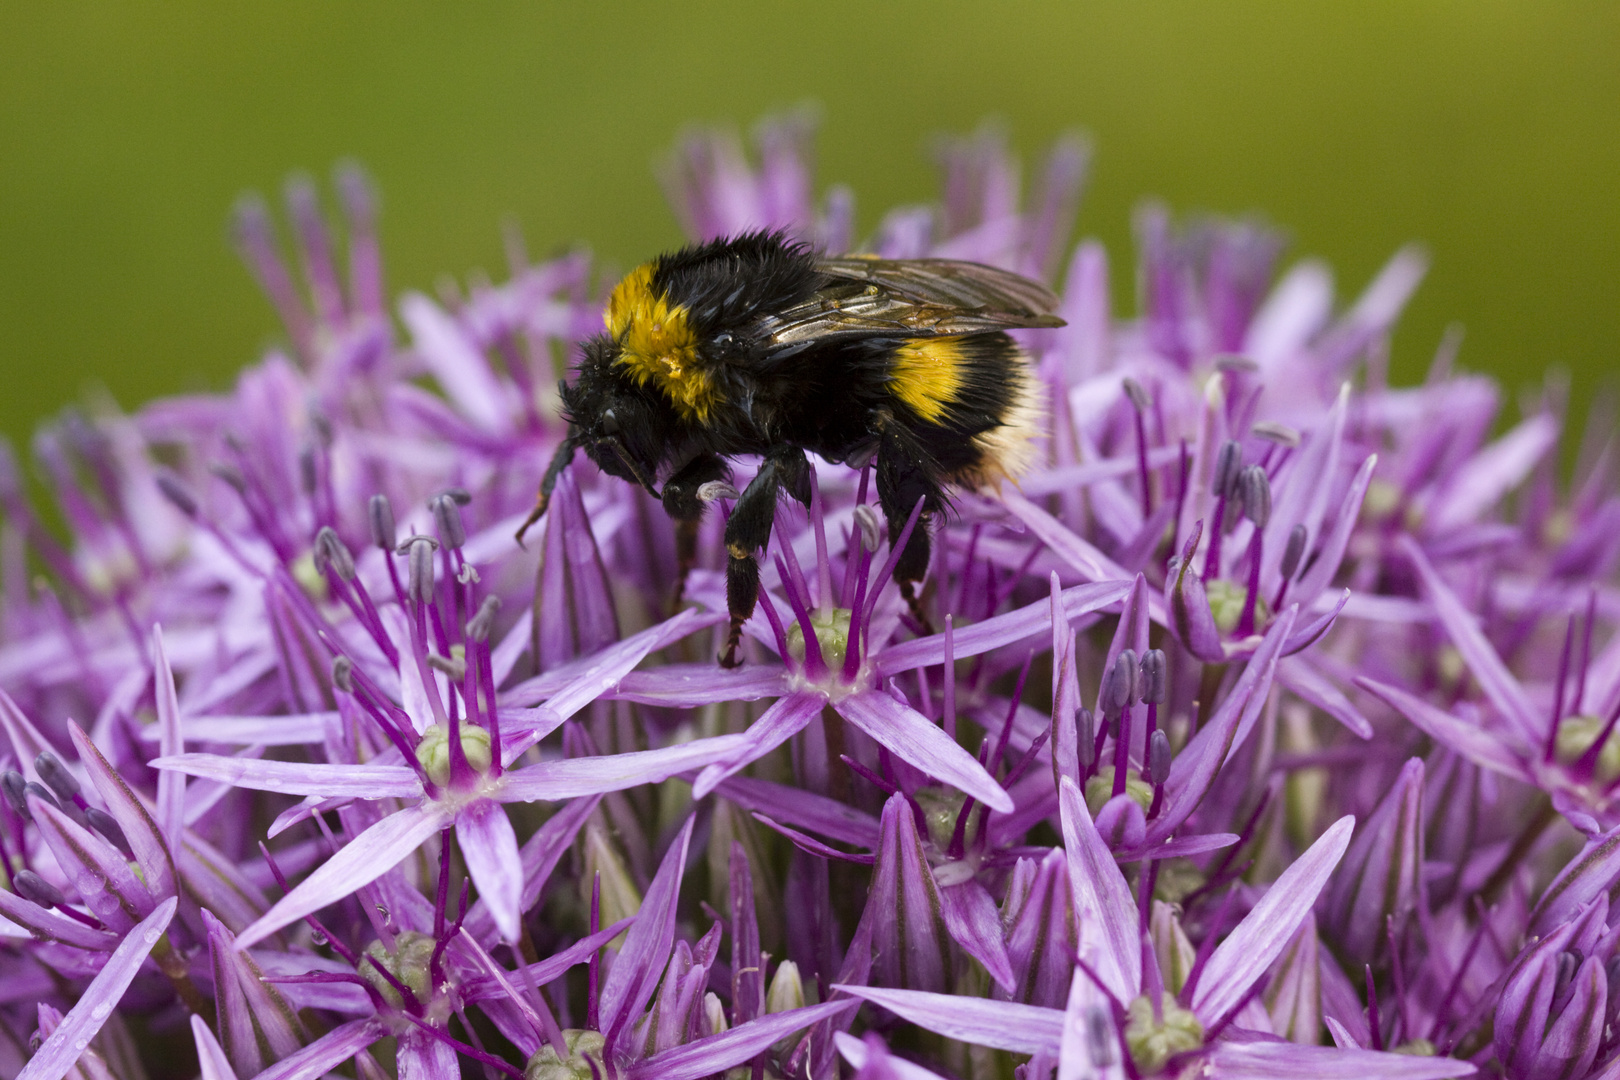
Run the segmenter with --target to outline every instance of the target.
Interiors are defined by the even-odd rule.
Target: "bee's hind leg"
[[[738,652],[743,626],[754,610],[759,595],[760,571],[755,553],[766,546],[774,522],[778,492],[783,488],[804,503],[809,501],[808,463],[802,450],[794,447],[782,447],[768,454],[755,477],[740,496],[726,525],[725,538],[728,554],[727,579],[727,599],[730,622],[726,647],[719,659],[721,666],[731,668],[739,666]]]
[[[698,529],[707,502],[702,491],[705,485],[722,482],[729,478],[729,471],[724,461],[716,455],[705,454],[694,458],[674,474],[663,486],[662,499],[665,510],[674,521],[677,570],[671,609],[678,610],[683,601],[687,577],[696,562]]]
[[[931,456],[897,423],[891,421],[883,425],[876,472],[876,487],[880,503],[888,523],[891,544],[898,539],[920,498],[923,502],[923,510],[897,561],[893,576],[913,618],[925,636],[935,633],[932,621],[923,609],[916,585],[926,576],[931,554],[930,524],[944,505],[943,489],[935,477]]]

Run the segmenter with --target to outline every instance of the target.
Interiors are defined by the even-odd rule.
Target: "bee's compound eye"
[[[619,422],[614,410],[610,408],[604,411],[601,417],[601,427],[605,435],[616,435],[620,433],[621,429]]]

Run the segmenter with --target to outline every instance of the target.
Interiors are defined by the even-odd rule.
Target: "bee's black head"
[[[560,394],[578,446],[606,473],[639,485],[657,496],[653,485],[660,465],[668,457],[672,433],[669,408],[652,390],[640,386],[616,363],[617,345],[605,336],[584,342],[584,355],[573,384],[562,384]]]

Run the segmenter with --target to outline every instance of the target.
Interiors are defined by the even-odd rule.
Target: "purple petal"
[[[1052,605],[1050,600],[1040,600],[1013,611],[994,616],[964,628],[953,628],[953,653],[956,658],[978,655],[1051,630]],[[935,665],[943,662],[944,637],[942,633],[928,637],[915,639],[882,651],[875,659],[876,669],[885,677],[919,667]],[[1075,586],[1062,591],[1063,616],[1070,621],[1118,602],[1130,594],[1130,580],[1115,580]]]
[[[1112,854],[1097,831],[1078,786],[1066,776],[1060,782],[1060,812],[1076,921],[1080,929],[1080,951],[1084,957],[1094,947],[1099,951],[1085,957],[1116,1001],[1129,1002],[1141,993],[1142,961],[1137,907],[1129,887]]]
[[[1283,656],[1291,656],[1300,652],[1314,644],[1331,628],[1349,601],[1351,594],[1350,590],[1344,589],[1336,604],[1296,631],[1286,642],[1283,649]],[[1302,609],[1306,601],[1301,597],[1295,597]]]
[[[180,730],[179,708],[173,674],[167,656],[160,627],[153,626],[151,642],[154,669],[154,693],[160,738],[161,753],[166,757],[183,753],[183,741]],[[157,793],[157,815],[159,826],[165,836],[176,837],[182,833],[185,798],[184,773],[159,772]]]
[[[1422,760],[1414,757],[1406,763],[1396,780],[1358,830],[1324,900],[1325,919],[1333,929],[1340,956],[1353,966],[1373,962],[1384,947],[1387,933],[1402,934],[1417,901],[1423,857],[1422,794],[1425,772]]]
[[[1070,566],[1091,582],[1128,581],[1132,575],[1090,543],[1076,535],[1055,518],[1008,486],[1002,493],[1002,500],[1012,514],[1024,522],[1037,537]]]
[[[554,981],[575,965],[588,961],[592,955],[626,931],[637,919],[637,915],[630,915],[576,942],[567,948],[529,967],[528,975],[521,975],[520,981],[527,982],[531,977],[536,986],[544,986]],[[491,977],[475,976],[461,986],[460,990],[467,1000],[479,1001],[486,1000],[505,994],[504,984]],[[520,973],[507,973],[507,979]],[[464,936],[472,936],[464,930]]]
[[[155,901],[120,851],[99,835],[79,825],[54,806],[37,797],[29,796],[28,805],[34,817],[35,824],[63,872],[94,915],[111,930],[121,933],[128,931],[142,918],[153,910]]]
[[[515,944],[521,932],[520,896],[523,884],[521,873],[522,863],[515,832],[503,807],[492,800],[478,799],[456,816],[456,836],[469,873],[481,899],[486,903],[502,940]]]
[[[416,772],[405,766],[367,764],[355,765],[289,762],[198,753],[188,753],[154,759],[150,765],[161,770],[171,770],[240,787],[296,795],[370,799],[423,797],[423,790]]]
[[[746,743],[746,735],[734,734],[701,739],[656,750],[630,752],[621,754],[544,761],[507,772],[503,786],[493,796],[501,802],[555,801],[620,790],[648,783],[657,783],[674,775],[700,768],[733,755]]]
[[[744,809],[768,814],[775,819],[844,843],[874,850],[879,842],[880,824],[878,819],[857,808],[815,793],[749,777],[731,777],[716,788],[717,793]]]
[[[1501,741],[1477,725],[1462,720],[1417,697],[1397,688],[1366,677],[1356,677],[1356,684],[1383,701],[1437,741],[1481,767],[1534,784],[1524,764],[1504,747]]]
[[[852,1001],[840,1000],[791,1010],[755,1019],[724,1032],[697,1039],[632,1065],[625,1073],[627,1080],[690,1080],[722,1073],[731,1068],[746,1063],[778,1041],[797,1031],[856,1006]]]
[[[176,891],[176,870],[166,839],[143,802],[129,787],[78,725],[70,721],[68,726],[70,737],[91,782],[104,801],[107,810],[117,821],[124,833],[153,895],[174,895]]]
[[[226,1053],[238,1072],[253,1076],[268,1065],[294,1053],[301,1047],[301,1022],[278,988],[264,981],[262,971],[248,953],[235,949],[233,935],[205,908],[200,915],[206,931],[219,1025]]]
[[[226,1058],[222,1049],[204,1020],[193,1013],[190,1020],[200,1068],[200,1080],[238,1080],[237,1075]]]
[[[600,994],[600,1029],[610,1038],[610,1049],[622,1031],[627,1035],[645,1008],[662,974],[664,964],[674,939],[676,909],[680,884],[695,820],[690,815],[665,855],[640,907],[638,920],[631,928],[616,961],[609,970]]]
[[[820,693],[798,692],[776,701],[743,734],[744,743],[729,756],[704,768],[695,781],[692,794],[695,799],[705,798],[719,782],[769,753],[809,724],[820,712],[826,702]]]
[[[631,672],[603,696],[608,699],[625,700],[676,708],[694,707],[719,701],[751,701],[784,694],[786,669],[776,664],[750,664],[734,669],[724,669],[710,662],[693,664],[671,664],[651,670]]]
[[[909,764],[953,786],[999,812],[1011,812],[1014,807],[1013,801],[978,761],[923,715],[880,692],[862,691],[833,704],[842,716]]]
[[[857,1071],[857,1078],[866,1076],[860,1070],[864,1069],[873,1055],[868,1043],[840,1030],[833,1035],[835,1043],[840,1053]],[[940,1075],[902,1058],[887,1056],[884,1063],[896,1080],[945,1080]],[[877,1038],[874,1034],[867,1038]]]
[[[549,731],[583,707],[612,689],[649,654],[696,631],[725,620],[725,612],[706,612],[688,607],[668,620],[632,636],[594,656],[537,711],[545,714]],[[521,686],[513,690],[514,698],[522,690]]]
[[[571,801],[552,815],[522,847],[518,864],[522,887],[517,906],[520,912],[528,910],[536,904],[558,861],[568,851],[580,829],[599,803],[599,797],[591,796]],[[491,911],[482,898],[474,904],[464,924],[467,932],[475,937],[484,938],[494,931]]]
[[[789,839],[795,846],[808,853],[817,857],[849,862],[861,865],[873,865],[877,859],[872,855],[860,855],[847,853],[831,847],[795,829],[775,821],[765,814],[755,811],[752,816],[758,821]]]
[[[1057,1052],[1061,1038],[1064,1013],[1060,1010],[1030,1005],[931,992],[836,984],[831,988],[869,1001],[919,1026],[952,1039],[1019,1053]]]
[[[1168,588],[1168,604],[1172,626],[1178,640],[1196,657],[1207,662],[1220,662],[1226,657],[1219,630],[1214,621],[1203,580],[1188,560],[1178,568],[1175,580]]]
[[[55,747],[37,728],[4,690],[0,690],[0,726],[5,732],[19,763],[34,761],[41,752],[55,752]]]
[[[1291,656],[1281,661],[1276,670],[1276,682],[1310,704],[1316,707],[1339,722],[1363,741],[1373,737],[1372,725],[1339,690],[1311,666],[1309,660]]]
[[[242,745],[282,746],[318,743],[325,739],[340,715],[335,711],[288,715],[256,716],[218,715],[185,717],[183,721],[184,734],[193,741]],[[152,726],[141,730],[142,739],[151,741],[160,739],[163,733]]]
[[[278,930],[350,894],[386,873],[452,821],[451,810],[435,802],[427,801],[389,815],[353,839],[238,936],[237,947],[246,949]]]
[[[1576,913],[1597,897],[1608,893],[1620,875],[1620,827],[1598,836],[1589,838],[1580,854],[1565,867],[1543,893],[1531,915],[1527,934],[1532,937],[1543,937],[1573,919]]]
[[[1440,1080],[1474,1075],[1478,1070],[1469,1062],[1452,1058],[1415,1056],[1367,1050],[1352,1050],[1278,1042],[1218,1042],[1208,1054],[1206,1076],[1211,1080],[1299,1080],[1305,1076],[1316,1080]]]
[[[943,990],[946,986],[945,944],[939,921],[940,902],[937,887],[919,836],[911,807],[904,795],[896,794],[887,799],[882,812],[882,837],[861,923],[872,925],[871,942],[874,969],[880,981],[892,984],[904,983],[924,989]]]
[[[1221,944],[1215,949],[1201,973],[1191,1006],[1208,1029],[1244,1002],[1250,988],[1289,943],[1349,846],[1355,819],[1347,815],[1336,822],[1271,885],[1264,896]]]
[[[55,1030],[43,1043],[18,1076],[16,1080],[60,1080],[73,1068],[90,1040],[101,1028],[148,956],[165,932],[177,908],[178,898],[170,897],[130,931]]]
[[[504,433],[510,425],[509,409],[500,385],[496,380],[487,361],[459,324],[432,301],[418,293],[409,293],[399,301],[399,316],[411,332],[416,353],[434,375],[439,386],[462,413],[484,431]]]
[[[1360,511],[1377,463],[1377,455],[1370,455],[1361,465],[1340,505],[1338,516],[1326,540],[1320,547],[1318,558],[1299,580],[1293,592],[1294,599],[1303,606],[1308,606],[1324,591],[1337,574],[1355,526],[1360,519]],[[1282,552],[1285,542],[1285,537],[1279,537],[1275,550]]]
[[[387,1026],[378,1017],[369,1017],[339,1025],[293,1055],[273,1065],[253,1080],[316,1080],[389,1033]]]
[[[25,929],[37,939],[56,942],[82,949],[99,952],[110,952],[117,947],[119,937],[109,932],[93,928],[51,909],[43,908],[7,890],[0,890],[0,914]]]
[[[1140,847],[1116,850],[1114,855],[1117,862],[1128,863],[1149,859],[1160,860],[1177,857],[1189,857],[1228,847],[1242,839],[1240,835],[1229,833],[1215,833],[1180,837],[1157,843],[1145,844]]]
[[[1006,947],[999,913],[988,891],[975,878],[964,882],[939,888],[940,914],[947,931],[963,950],[981,963],[994,980],[1009,993],[1016,991],[1016,981]]]
[[[1504,496],[1525,479],[1558,440],[1561,425],[1557,417],[1544,412],[1528,418],[1487,446],[1477,451],[1448,477],[1444,491],[1426,515],[1428,528],[1437,532],[1457,528],[1474,522],[1496,506]]]
[[[1150,824],[1146,841],[1151,844],[1170,836],[1189,817],[1211,787],[1219,769],[1255,721],[1268,696],[1280,650],[1293,625],[1298,609],[1291,607],[1274,620],[1263,641],[1217,711],[1174,760],[1165,786],[1166,806],[1163,813]]]
[[[538,648],[537,666],[544,672],[581,655],[588,655],[616,643],[620,636],[615,610],[601,555],[572,470],[567,470],[560,476],[551,500],[542,539],[542,563],[533,608],[539,619],[535,638]]]
[[[1487,697],[1522,736],[1534,743],[1539,743],[1542,733],[1535,713],[1524,691],[1481,631],[1475,617],[1438,575],[1419,545],[1411,537],[1402,535],[1397,542],[1399,548],[1413,563],[1423,584],[1423,589],[1439,619]]]

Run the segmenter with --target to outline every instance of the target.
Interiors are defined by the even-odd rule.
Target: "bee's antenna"
[[[541,481],[534,506],[514,536],[518,544],[522,548],[525,534],[546,513],[551,495],[562,472],[571,462],[580,442],[577,429],[571,425],[568,436],[560,443]]]

